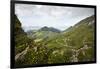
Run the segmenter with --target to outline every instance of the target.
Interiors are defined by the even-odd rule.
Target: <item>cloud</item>
[[[51,15],[55,17],[60,17],[66,13],[67,12],[63,10],[59,11],[61,10],[51,10]]]
[[[42,26],[40,27],[45,26],[50,26],[55,27],[61,29],[65,29],[65,27],[69,27],[69,26],[73,25],[79,21],[85,18],[94,14],[94,9],[92,8],[87,8],[73,7],[69,7],[65,6],[67,7],[56,6],[42,5],[38,5],[22,4],[16,4],[15,7],[15,13],[18,17],[22,24],[22,26]]]

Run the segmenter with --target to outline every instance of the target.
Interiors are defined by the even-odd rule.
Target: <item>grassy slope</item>
[[[73,56],[77,54],[76,51],[79,50],[81,50],[79,49],[85,46],[83,45],[88,45],[88,47],[92,47],[91,48],[81,51],[79,51],[79,55],[76,57],[78,60],[79,61],[92,61],[94,56],[93,52],[94,48],[93,49],[94,43],[94,24],[89,24],[93,19],[94,21],[94,17],[93,16],[88,18],[87,18],[78,23],[74,26],[70,28],[70,29],[58,34],[57,34],[53,32],[43,31],[35,33],[36,35],[36,39],[42,39],[42,40],[38,42],[34,42],[34,40],[28,41],[29,45],[31,46],[28,50],[28,51],[24,56],[23,60],[20,60],[16,62],[17,65],[21,65],[34,64],[45,64],[50,63],[48,64],[55,63],[64,63],[71,62],[75,61],[75,56],[73,59]],[[21,46],[26,47],[23,44],[19,44],[18,46],[18,50],[24,49],[20,47],[23,47]],[[50,38],[45,38],[45,36],[47,36]],[[22,43],[24,39],[23,40],[18,43]],[[85,52],[85,55],[83,55],[83,52]],[[25,38],[27,39],[26,36]],[[20,36],[19,38],[21,38]]]
[[[65,56],[70,56],[71,58],[72,54],[71,56],[72,52],[71,50],[72,48],[76,50],[77,50],[83,47],[85,46],[83,45],[88,45],[88,47],[93,47],[89,49],[85,51],[86,50],[84,50],[86,54],[85,53],[85,57],[82,53],[83,52],[80,52],[78,57],[78,61],[92,61],[94,57],[94,52],[93,54],[94,49],[93,45],[94,47],[94,24],[89,25],[89,21],[90,22],[95,19],[94,18],[93,16],[90,17],[85,19],[80,22],[76,25],[72,27],[70,31],[65,31],[67,32],[63,31],[65,32],[63,33],[57,37],[49,41],[48,42],[47,46],[49,49],[53,49],[53,47],[56,51],[57,49],[59,54],[61,51],[68,52],[70,51],[70,55],[66,55],[65,53]],[[55,58],[54,60],[56,60]],[[71,62],[71,59],[70,60]]]

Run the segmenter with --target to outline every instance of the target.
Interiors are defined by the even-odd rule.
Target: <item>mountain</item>
[[[89,17],[88,17],[84,19],[76,24],[74,26],[70,27],[63,32],[62,33],[62,34],[55,38],[48,41],[47,46],[49,49],[55,49],[56,51],[65,53],[65,52],[69,55],[65,55],[70,58],[69,59],[68,61],[72,62],[76,62],[80,61],[78,62],[90,61],[94,61],[94,52],[93,54],[94,50],[94,37],[95,39],[94,34],[94,28],[95,24],[94,26],[95,22],[94,23],[95,19],[94,15]],[[54,56],[53,54],[50,56]]]
[[[69,27],[62,32],[68,32],[74,27],[72,26]]]
[[[61,31],[55,28],[51,27],[43,26],[45,27],[43,27],[38,31],[48,31],[60,33]]]
[[[85,24],[90,25],[88,24],[93,24],[95,20],[95,19],[94,15],[91,16],[86,18],[82,20],[76,24],[74,25],[77,26],[84,23]]]
[[[15,48],[15,54],[14,52],[15,56],[15,67],[19,67],[25,65],[39,64],[43,63],[41,64],[45,63],[43,64],[47,63],[47,54],[44,54],[48,51],[46,51],[47,49],[42,45],[44,44],[36,43],[35,43],[33,38],[29,38],[26,32],[25,33],[22,27],[21,23],[15,14],[15,18],[13,19],[15,19],[14,34],[15,41],[15,45],[14,50]]]
[[[22,26],[21,23],[16,15],[15,16],[15,22],[14,31],[15,45],[15,56],[17,54],[26,48],[28,46],[25,46],[26,43],[28,39],[27,37],[27,33],[25,33],[23,29],[22,30]]]
[[[86,25],[89,26],[93,26],[94,25],[94,21],[95,21],[94,15],[91,16],[86,18],[80,21],[73,26],[71,26],[65,30],[63,31],[66,32],[67,32],[79,27],[79,26],[83,25],[82,26]]]
[[[69,28],[63,31],[58,31],[60,30],[50,27],[43,27],[38,30],[30,30],[26,32],[22,29],[22,25],[21,24],[16,15],[15,18],[16,22],[15,25],[16,25],[14,29],[15,29],[15,52],[18,54],[14,57],[19,59],[15,62],[17,66],[29,65],[38,64],[46,64],[63,63],[80,62],[94,61],[95,60],[94,51],[94,46],[95,48],[94,42],[95,38],[94,35],[95,29],[94,31],[95,23],[95,19],[94,15],[89,17],[88,17],[82,20],[73,26],[69,27]],[[32,40],[29,40],[30,39]]]
[[[94,28],[95,24],[94,26],[95,22],[94,23],[95,20],[94,15],[89,17],[88,17],[79,22],[73,26],[70,30],[70,31],[65,33],[65,36],[67,36],[72,39],[73,39],[73,41],[76,45],[77,47],[81,47],[80,44],[83,44],[83,41],[87,41],[93,43],[90,45],[94,45],[94,40],[93,42],[94,38]],[[79,41],[81,43],[78,43]],[[75,43],[76,41],[77,43]]]
[[[14,31],[15,29],[14,35],[17,36],[20,34],[22,34],[26,35],[26,34],[23,29],[22,30],[21,24],[16,15],[15,16],[15,22]]]
[[[15,42],[16,46],[20,44],[20,41],[24,39],[24,37],[27,37],[27,35],[22,28],[22,26],[16,15],[15,16],[15,24],[14,28],[15,32],[14,31],[15,40],[16,44]]]
[[[94,16],[89,16],[91,17],[88,17],[79,22],[73,26],[70,27],[63,32],[61,33],[62,34],[55,39],[50,41],[52,42],[57,40],[61,42],[58,43],[62,42],[60,43],[64,43],[63,40],[67,40],[66,41],[68,40],[69,42],[73,42],[69,44],[71,45],[75,45],[73,46],[77,48],[77,49],[81,47],[82,45],[83,47],[82,43],[83,45],[83,41],[91,42],[89,43],[92,45],[94,45],[94,28],[95,24],[94,26],[95,22],[94,23],[95,19]],[[52,44],[51,42],[50,44]]]
[[[52,38],[57,35],[60,34],[61,31],[52,27],[47,27],[45,26],[43,27],[38,30],[33,30],[27,31],[27,33],[29,38],[33,38],[37,40],[36,41],[45,39],[50,38]]]

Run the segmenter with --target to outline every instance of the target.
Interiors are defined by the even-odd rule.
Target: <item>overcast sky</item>
[[[55,6],[39,5],[22,4],[16,4],[15,7],[15,13],[19,19],[22,24],[23,27],[32,27],[36,28],[45,26],[52,27],[62,30],[64,30],[70,26],[72,26],[81,20],[92,15],[94,15],[94,8],[88,8],[72,7],[67,7]]]

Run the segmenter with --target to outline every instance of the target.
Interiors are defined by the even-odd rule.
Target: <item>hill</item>
[[[94,43],[95,37],[94,32],[95,32],[94,28],[95,24],[95,19],[94,15],[89,17],[88,17],[82,20],[73,26],[72,26],[67,29],[63,31],[62,32],[57,29],[49,27],[42,27],[41,29],[37,30],[31,30],[27,32],[27,34],[24,32],[21,26],[21,24],[17,17],[15,18],[16,20],[16,24],[15,28],[16,32],[15,37],[16,46],[15,48],[17,53],[15,58],[17,58],[16,65],[18,66],[25,65],[42,64],[46,64],[63,63],[79,62],[94,61]]]
[[[44,39],[52,38],[60,34],[61,31],[52,27],[45,27],[47,26],[43,27],[38,30],[31,30],[27,32],[29,38],[34,38],[36,42],[39,41],[40,41]]]
[[[61,31],[55,28],[51,27],[43,26],[45,27],[43,27],[38,31],[49,31],[53,32],[60,33]]]
[[[15,32],[14,31],[15,44],[15,55],[25,49],[26,47],[24,44],[26,43],[28,38],[27,39],[27,35],[22,28],[21,24],[16,15],[15,16],[15,24],[14,28]]]
[[[94,50],[94,37],[95,39],[94,34],[94,27],[95,21],[94,23],[95,19],[94,16],[89,16],[91,17],[88,17],[83,20],[79,22],[75,25],[74,26],[67,29],[60,35],[57,37],[53,39],[48,41],[47,46],[49,49],[55,49],[54,53],[55,52],[57,51],[57,53],[63,52],[63,54],[67,52],[69,55],[66,56],[70,58],[69,59],[68,61],[71,62],[76,62],[80,61],[78,62],[82,61],[80,62],[84,61],[82,62],[87,61],[93,61],[94,59],[93,60],[94,56],[94,52],[93,54]],[[54,55],[53,53],[52,56]]]

